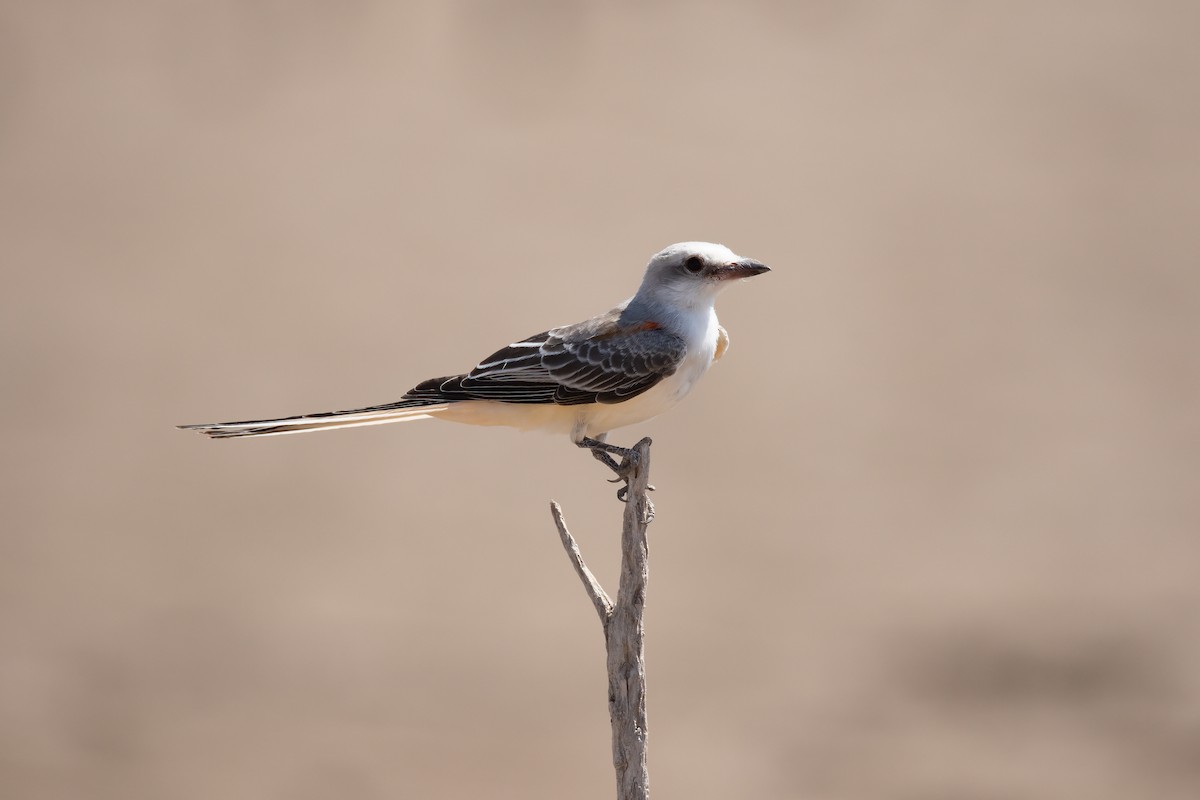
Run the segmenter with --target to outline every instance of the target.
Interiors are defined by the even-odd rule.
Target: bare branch
[[[632,448],[636,456],[632,468],[623,523],[621,577],[616,603],[606,629],[608,654],[609,698],[613,756],[617,777],[619,800],[645,800],[648,796],[646,692],[643,618],[648,577],[648,548],[646,528],[653,515],[653,508],[648,498],[650,438],[644,438]]]
[[[551,511],[564,547],[598,614],[602,625],[607,625],[613,608],[612,601],[583,560],[580,549],[567,527],[563,517],[561,508],[557,502],[551,501]]]
[[[633,447],[630,454],[627,500],[623,518],[621,576],[615,605],[583,561],[579,548],[567,528],[559,504],[551,502],[551,510],[565,549],[603,623],[606,642],[613,761],[617,780],[618,800],[648,800],[646,692],[643,618],[648,574],[648,551],[646,528],[655,513],[648,496],[650,438],[644,438]]]

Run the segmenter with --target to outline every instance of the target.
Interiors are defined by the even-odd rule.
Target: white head
[[[768,272],[770,268],[758,261],[739,256],[723,245],[704,242],[685,242],[672,245],[659,252],[650,260],[636,298],[644,302],[665,303],[678,307],[692,308],[700,306],[711,307],[717,294],[733,281]]]

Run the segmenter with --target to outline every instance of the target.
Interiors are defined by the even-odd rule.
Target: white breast
[[[688,394],[712,364],[717,346],[719,326],[715,312],[709,309],[709,313],[682,331],[688,342],[687,352],[683,361],[675,372],[645,392],[625,402],[610,405],[596,404],[582,407],[579,420],[584,425],[584,435],[592,437],[610,430],[644,421],[670,409]]]

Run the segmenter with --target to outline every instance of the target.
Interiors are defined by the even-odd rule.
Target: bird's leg
[[[603,433],[600,438],[596,439],[585,437],[576,443],[579,447],[589,449],[593,457],[611,469],[617,476],[617,480],[626,479],[631,466],[629,459],[633,452],[629,449],[610,444],[603,440]],[[619,464],[611,455],[617,455],[622,459]]]
[[[618,499],[625,502],[631,472],[637,457],[635,451],[608,443],[604,440],[607,434],[602,434],[596,438],[584,437],[577,442],[577,446],[589,449],[593,457],[611,469],[618,476],[608,482],[613,483],[622,482],[626,484],[616,491]],[[613,458],[614,454],[621,458],[620,462]],[[648,486],[649,490],[654,491],[654,486]]]

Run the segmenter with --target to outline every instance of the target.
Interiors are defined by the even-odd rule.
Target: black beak
[[[723,266],[717,274],[720,279],[727,280],[745,278],[769,272],[770,268],[755,259],[742,259]]]

